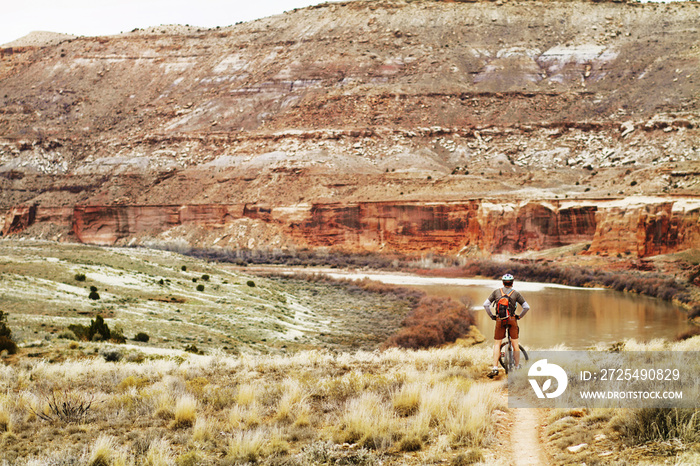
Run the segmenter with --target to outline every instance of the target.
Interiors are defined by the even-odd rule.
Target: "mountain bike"
[[[507,374],[516,368],[512,343],[509,330],[510,324],[504,325],[508,341],[502,343],[500,347],[500,353],[499,362]],[[519,347],[521,355],[520,362],[529,360],[528,354],[523,346],[519,344]]]

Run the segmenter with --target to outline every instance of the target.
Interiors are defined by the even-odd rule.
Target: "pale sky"
[[[236,23],[279,14],[292,9],[321,3],[325,0],[12,0],[3,2],[0,11],[0,44],[4,44],[24,36],[33,31],[47,31],[71,34],[79,36],[110,35],[163,24],[178,24],[205,27],[228,26]]]
[[[111,35],[130,31],[136,28],[144,28],[166,24],[178,24],[205,27],[226,26],[241,22],[278,14],[294,9],[324,2],[324,0],[8,0],[0,4],[0,45],[7,43],[24,36],[33,31],[46,31],[72,34],[78,36]],[[672,0],[641,0],[663,2]]]

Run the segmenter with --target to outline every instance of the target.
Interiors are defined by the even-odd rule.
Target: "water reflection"
[[[634,338],[638,341],[648,341],[658,338],[673,339],[676,335],[689,328],[686,316],[677,306],[657,299],[617,292],[611,290],[543,287],[522,292],[531,307],[530,311],[520,323],[522,344],[531,349],[546,348],[561,344],[573,349],[583,349],[599,343],[612,343],[629,338]],[[479,330],[490,339],[493,335],[493,323],[484,312],[482,304],[493,288],[482,286],[428,285],[411,285],[432,294],[452,297],[469,296],[473,302]],[[498,286],[498,282],[494,282],[494,288]]]
[[[602,289],[578,288],[552,284],[521,282],[515,281],[515,288],[521,292],[532,309],[520,323],[521,343],[528,349],[542,349],[563,345],[570,349],[587,349],[599,343],[608,344],[632,338],[640,342],[647,342],[658,338],[672,340],[680,333],[690,329],[686,314],[678,307],[670,303],[654,298]],[[361,279],[365,278],[391,284],[420,289],[434,295],[452,297],[456,299],[467,295],[472,301],[478,328],[490,341],[493,337],[494,323],[486,314],[482,305],[493,289],[501,286],[501,281],[485,279],[441,278],[399,273],[344,271],[334,269],[312,269],[318,273],[323,273],[335,278]]]

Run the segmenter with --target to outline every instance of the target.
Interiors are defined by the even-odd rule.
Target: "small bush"
[[[205,290],[205,286],[203,284],[199,284],[200,285],[197,285],[196,289],[198,290],[196,291],[203,292]]]
[[[209,281],[210,280],[210,276],[207,274],[203,274],[201,277],[201,279],[205,281]]]
[[[191,451],[177,457],[175,461],[176,466],[196,466],[202,464],[202,460],[199,453],[196,451]]]
[[[109,466],[121,462],[119,456],[120,456],[115,447],[114,440],[110,437],[102,434],[96,441],[90,453],[90,456],[87,462],[88,466]]]
[[[403,328],[387,340],[386,346],[396,346],[413,349],[426,348],[453,342],[468,332],[470,327],[474,322],[473,316],[468,312],[468,306],[463,305],[449,298],[426,296],[419,301],[417,307],[410,312],[402,324]]]
[[[82,393],[75,393],[55,390],[49,395],[44,396],[45,403],[43,407],[38,409],[30,408],[34,415],[43,420],[54,422],[60,421],[69,424],[82,422],[90,410],[94,400],[94,396],[88,398]]]
[[[57,335],[57,338],[61,339],[72,340],[77,340],[76,336],[73,332],[69,330],[65,330]]]
[[[187,268],[184,264],[183,266],[182,264],[181,269],[183,272],[187,270]]]
[[[106,362],[116,362],[120,361],[123,357],[122,353],[118,349],[110,348],[101,348],[99,354],[104,358]]]
[[[149,335],[143,332],[139,332],[134,338],[134,341],[142,342],[147,343],[150,339]]]
[[[689,317],[692,319],[698,317],[700,317],[700,304],[695,304],[697,305],[694,305],[690,312]]]
[[[124,344],[126,342],[126,338],[123,333],[123,329],[121,327],[117,326],[114,330],[110,331],[110,340],[114,343]]]
[[[0,433],[6,432],[10,432],[12,427],[11,420],[11,414],[7,408],[5,404],[0,404]]]
[[[86,275],[82,273],[79,273],[75,274],[74,278],[76,281],[83,282],[86,280]]]
[[[18,352],[18,348],[15,342],[10,339],[6,337],[0,337],[0,352],[5,351],[9,352],[7,353],[10,354],[15,354]]]
[[[7,314],[0,310],[0,352],[4,351],[8,351],[9,354],[17,354],[18,348],[12,337],[12,333],[11,330],[7,324]]]
[[[179,428],[192,427],[196,420],[197,402],[195,398],[189,395],[185,395],[178,399],[176,403],[174,414],[175,418],[171,428]]]
[[[400,451],[409,452],[413,452],[422,450],[423,444],[420,438],[413,436],[411,437],[407,437],[402,439],[399,443],[398,447]]]
[[[254,281],[250,280],[247,281],[247,286],[251,287],[255,287],[256,286]]]
[[[199,350],[196,346],[197,345],[191,344],[193,345],[187,345],[184,349],[184,351],[189,352],[195,354],[203,355],[205,353],[204,352]]]
[[[166,439],[162,438],[161,439],[153,440],[150,444],[144,460],[143,464],[155,466],[164,466],[173,464],[173,460],[169,443]]]
[[[476,464],[484,461],[484,456],[479,448],[469,449],[466,453],[462,453],[453,458],[451,462],[450,461],[450,466],[459,466]]]
[[[91,286],[90,288],[89,299],[95,300],[99,300],[100,298],[99,294],[96,287],[95,286]]]
[[[103,341],[111,339],[111,331],[101,315],[97,315],[95,319],[91,321],[91,325],[87,326],[79,324],[75,324],[69,325],[68,329],[80,340],[89,341]]]

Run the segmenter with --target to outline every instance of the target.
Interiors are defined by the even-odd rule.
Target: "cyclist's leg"
[[[500,355],[500,349],[502,341],[503,340],[495,340],[494,342],[493,355],[493,363],[492,367],[498,367]]]
[[[520,362],[520,351],[519,346],[518,339],[511,339],[512,343],[514,359],[514,362],[517,368]]]
[[[513,350],[514,354],[513,353],[514,359],[514,363],[516,367],[520,364],[519,334],[519,329],[516,318],[512,318],[511,326],[509,332],[511,338]]]
[[[498,368],[498,363],[500,356],[500,348],[502,341],[506,335],[505,330],[502,325],[502,321],[497,319],[496,323],[494,335],[493,362],[492,368]]]

